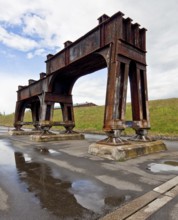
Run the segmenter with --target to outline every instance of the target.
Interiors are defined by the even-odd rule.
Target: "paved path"
[[[62,219],[66,220],[79,219],[88,219],[93,220],[97,219],[110,220],[116,219],[120,220],[125,219],[144,219],[155,220],[161,218],[167,220],[177,220],[178,212],[178,199],[177,195],[178,189],[178,166],[176,166],[178,161],[178,142],[166,142],[169,151],[141,157],[123,162],[118,162],[96,157],[88,154],[88,146],[99,138],[98,136],[86,135],[86,140],[74,141],[66,141],[46,143],[37,143],[29,140],[29,136],[10,136],[5,133],[0,133],[0,215],[0,219],[7,220],[25,220],[41,219],[51,220]],[[168,165],[172,160],[175,166]]]

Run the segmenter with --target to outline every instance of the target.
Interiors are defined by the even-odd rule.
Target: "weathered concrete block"
[[[88,153],[105,158],[109,158],[108,159],[121,161],[126,160],[140,156],[149,154],[163,151],[167,150],[166,145],[161,141],[152,141],[150,142],[131,142],[131,144],[127,145],[118,146],[114,146],[96,143],[94,143],[89,146]]]
[[[23,130],[21,131],[11,130],[10,132],[9,130],[9,135],[13,136],[20,135],[35,135],[39,134],[37,135],[41,134],[41,131],[37,131],[33,130],[35,131],[31,130],[27,131]]]
[[[39,142],[57,141],[68,140],[80,140],[85,139],[85,136],[83,134],[77,133],[73,133],[75,134],[55,134],[39,135],[31,135],[30,138],[31,140]]]

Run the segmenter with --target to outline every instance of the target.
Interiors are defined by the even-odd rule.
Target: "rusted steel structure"
[[[120,134],[129,124],[136,132],[136,139],[146,140],[146,134],[150,126],[148,106],[147,84],[146,65],[146,28],[140,28],[139,23],[132,23],[132,19],[128,18],[124,18],[122,12],[119,12],[110,17],[105,14],[98,18],[99,23],[96,27],[74,42],[68,41],[64,43],[64,49],[54,55],[47,55],[46,66],[46,73],[41,73],[39,81],[29,80],[29,86],[19,86],[17,93],[18,99],[16,104],[15,119],[14,125],[16,130],[20,130],[23,125],[28,123],[23,122],[25,108],[30,108],[32,113],[32,123],[36,129],[48,130],[53,126],[60,125],[65,127],[67,133],[71,133],[75,125],[72,96],[72,89],[77,79],[83,76],[106,67],[108,71],[107,81],[105,109],[103,129],[109,137],[104,142],[110,144],[123,144]],[[132,116],[132,121],[127,122],[125,118],[128,79],[130,81]],[[60,103],[63,117],[63,122],[53,122],[53,111],[55,103]]]

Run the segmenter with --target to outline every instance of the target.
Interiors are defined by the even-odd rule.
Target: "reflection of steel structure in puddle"
[[[15,156],[16,166],[18,170],[19,174],[20,180],[26,183],[28,186],[28,191],[34,193],[35,197],[39,200],[43,208],[46,208],[53,213],[61,218],[68,218],[75,219],[73,218],[82,219],[84,215],[89,219],[96,219],[91,216],[96,215],[91,211],[86,209],[79,204],[77,202],[74,196],[68,191],[71,187],[71,182],[64,182],[59,179],[53,177],[50,168],[46,164],[34,162],[26,162],[24,157],[22,153],[15,152]]]
[[[128,126],[125,118],[126,108],[126,103],[128,80],[130,81],[132,116],[132,122],[128,124],[135,130],[136,134],[135,139],[145,141],[147,140],[147,131],[150,127],[148,104],[147,85],[146,62],[146,29],[140,27],[139,23],[132,23],[132,19],[128,18],[124,18],[122,12],[118,12],[111,17],[104,15],[99,18],[99,25],[74,42],[68,41],[64,43],[65,48],[55,55],[47,54],[46,67],[46,73],[41,73],[38,81],[30,79],[28,86],[19,86],[17,93],[18,95],[16,106],[14,126],[17,131],[21,130],[21,127],[26,124],[32,124],[36,130],[43,130],[43,133],[48,133],[51,126],[63,126],[67,133],[73,133],[73,129],[75,125],[72,95],[72,90],[75,83],[80,77],[94,72],[103,68],[107,68],[108,73],[107,82],[105,110],[103,128],[109,138],[100,142],[110,145],[115,145],[124,144],[124,142],[120,137],[122,131]],[[63,119],[62,121],[53,122],[54,103],[60,103]],[[32,122],[24,122],[24,113],[26,108],[31,109],[32,115]]]

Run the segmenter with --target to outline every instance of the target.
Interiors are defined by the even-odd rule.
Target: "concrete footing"
[[[80,140],[85,139],[85,136],[83,134],[77,133],[73,133],[69,134],[65,133],[57,134],[50,132],[46,134],[42,134],[42,131],[36,131],[31,130],[27,131],[22,130],[20,131],[12,130],[8,133],[12,136],[19,135],[29,135],[31,140],[39,142],[57,141],[68,140]]]
[[[27,131],[23,130],[20,131],[12,130],[8,132],[10,133],[9,134],[12,136],[21,135],[30,135],[37,134],[41,134],[42,131],[33,130],[35,131],[31,130]]]
[[[149,154],[163,151],[167,150],[166,146],[162,141],[156,140],[158,141],[142,142],[131,142],[129,145],[113,146],[105,144],[94,143],[89,146],[88,153],[94,155],[112,160],[115,160],[122,161],[126,160],[140,156]]]
[[[44,135],[46,134],[40,135],[39,134],[31,135],[30,138],[31,140],[39,142],[57,141],[68,140],[80,140],[85,139],[85,136],[83,134],[77,133],[73,133],[71,134],[50,134]]]

